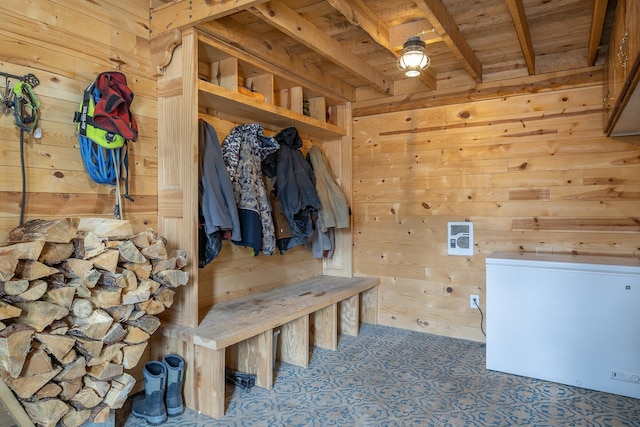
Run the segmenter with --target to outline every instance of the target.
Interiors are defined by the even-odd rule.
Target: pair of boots
[[[147,362],[143,369],[143,374],[145,389],[144,395],[135,396],[132,405],[132,412],[134,416],[143,418],[152,425],[158,425],[163,423],[167,420],[167,416],[181,415],[184,409],[182,397],[182,389],[184,373],[184,360],[179,356],[172,353],[163,357],[162,362],[154,361]]]

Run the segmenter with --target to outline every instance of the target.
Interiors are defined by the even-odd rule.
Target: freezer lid
[[[640,259],[631,257],[600,255],[580,255],[526,252],[505,252],[495,252],[486,258],[486,265],[537,268],[552,268],[575,269],[583,269],[591,271],[611,271],[622,272],[632,274],[640,274]]]

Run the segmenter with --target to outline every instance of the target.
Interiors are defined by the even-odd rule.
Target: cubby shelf
[[[282,128],[294,126],[303,134],[323,139],[332,138],[338,138],[346,135],[346,129],[292,111],[282,107],[264,102],[200,79],[198,83],[199,102],[200,107],[216,110],[229,115],[239,117],[251,121]]]

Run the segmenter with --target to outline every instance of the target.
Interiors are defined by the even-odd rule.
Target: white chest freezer
[[[633,397],[640,398],[640,260],[620,257],[504,252],[497,252],[486,259],[486,369],[499,371]]]

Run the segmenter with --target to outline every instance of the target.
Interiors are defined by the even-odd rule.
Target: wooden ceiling
[[[426,91],[583,68],[602,63],[616,0],[326,0],[234,0],[151,0],[151,37],[173,30],[195,26],[253,55],[277,64],[286,64],[287,71],[304,79],[321,79],[326,87],[342,87],[336,97],[350,99],[396,95],[410,91]],[[406,38],[420,34],[432,64],[417,78],[408,78],[396,67],[396,59]]]

